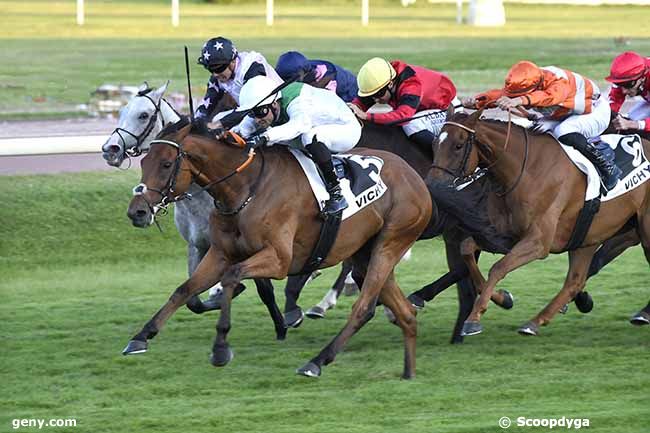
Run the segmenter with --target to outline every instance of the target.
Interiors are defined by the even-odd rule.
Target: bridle
[[[161,102],[157,104],[152,98],[145,93],[141,92],[137,94],[138,96],[147,98],[154,106],[154,112],[143,131],[138,135],[135,134],[123,128],[118,127],[111,133],[118,135],[124,148],[124,153],[129,157],[136,157],[141,155],[142,153],[141,145],[153,131],[161,111],[161,105],[163,101],[167,103],[162,97]],[[135,146],[127,148],[125,137],[121,134],[126,134],[132,137],[136,140]],[[164,128],[165,124],[164,118],[160,115],[161,124],[161,128]]]
[[[442,126],[449,125],[454,126],[462,129],[468,132],[468,136],[463,146],[464,150],[462,159],[457,169],[453,170],[434,164],[431,167],[442,171],[452,177],[451,187],[458,190],[462,189],[466,186],[487,174],[487,168],[480,169],[468,175],[464,175],[471,151],[476,141],[476,131],[473,129],[459,123],[450,121],[446,121]]]
[[[142,196],[148,191],[153,191],[160,195],[160,202],[152,204],[143,197],[149,208],[153,216],[156,223],[155,217],[158,212],[162,211],[163,215],[167,213],[167,209],[170,204],[187,199],[192,199],[192,194],[187,192],[174,196],[174,189],[176,185],[178,175],[181,170],[183,159],[192,156],[183,149],[182,145],[170,140],[156,139],[151,141],[151,145],[158,143],[167,145],[172,147],[177,150],[177,155],[174,161],[174,168],[170,174],[170,176],[162,189],[149,188],[145,183],[140,183],[133,188],[133,196]],[[265,164],[264,153],[260,152],[262,159],[261,167],[259,175],[249,190],[249,194],[237,208],[231,210],[227,209],[219,202],[215,199],[214,203],[218,213],[222,215],[229,216],[236,215],[248,205],[252,200],[264,172]],[[195,194],[208,190],[212,186],[222,183],[241,172],[250,165],[256,154],[254,149],[249,149],[247,158],[241,165],[225,176],[209,182],[198,190]],[[231,132],[228,132],[238,147],[242,147],[246,144],[239,136]],[[192,181],[202,173],[200,172],[196,174],[192,172]]]
[[[462,129],[468,132],[468,136],[464,144],[464,150],[463,157],[459,166],[456,170],[451,170],[434,164],[432,167],[440,170],[452,176],[451,187],[457,190],[461,190],[487,174],[490,169],[498,163],[498,160],[486,167],[478,169],[471,174],[465,175],[466,167],[474,144],[481,145],[476,139],[476,130],[456,122],[448,121],[443,125],[451,125]],[[514,183],[504,191],[496,194],[503,197],[513,191],[520,182],[524,172],[528,157],[529,141],[528,130],[524,127],[525,147],[524,156],[520,172]],[[508,123],[508,128],[504,148],[505,152],[508,146],[511,134],[511,119],[509,114]]]

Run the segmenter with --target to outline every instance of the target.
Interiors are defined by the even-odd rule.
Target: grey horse
[[[152,141],[165,125],[178,122],[181,117],[163,97],[169,83],[153,90],[145,83],[140,92],[122,109],[117,127],[102,147],[103,157],[109,165],[119,167],[130,157],[137,156],[147,151]],[[214,207],[212,197],[197,185],[192,185],[189,191],[193,199],[181,201],[175,204],[174,221],[179,232],[188,245],[188,274],[192,275],[209,247],[209,216]],[[258,292],[273,319],[277,338],[284,339],[286,335],[286,328],[283,317],[276,304],[272,284],[267,280],[255,280]],[[190,310],[198,314],[219,308],[220,286],[216,286],[210,289],[212,296],[204,303],[197,296],[191,299],[187,305]],[[234,296],[242,292],[245,287],[240,285]]]

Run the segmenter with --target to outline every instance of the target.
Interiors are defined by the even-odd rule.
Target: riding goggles
[[[214,65],[210,65],[206,67],[206,68],[209,72],[218,74],[224,72],[228,67],[230,63],[225,63],[227,64]]]
[[[270,111],[271,110],[269,105],[263,105],[265,106],[257,107],[253,108],[249,114],[247,114],[251,117],[258,118],[263,118],[267,116]]]

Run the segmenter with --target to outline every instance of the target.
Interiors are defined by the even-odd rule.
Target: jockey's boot
[[[349,206],[342,194],[340,185],[334,169],[331,152],[324,143],[317,141],[314,136],[314,140],[306,147],[322,174],[326,189],[330,197],[326,203],[322,212],[326,216],[334,215],[342,211]]]
[[[613,189],[617,184],[622,174],[621,169],[614,164],[614,162],[605,157],[602,152],[592,145],[588,143],[587,139],[582,135],[578,133],[572,133],[561,136],[557,139],[562,143],[568,145],[574,148],[584,155],[587,159],[595,165],[601,176],[604,186],[608,191]]]

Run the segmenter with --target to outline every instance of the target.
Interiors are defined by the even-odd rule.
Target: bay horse
[[[164,97],[169,82],[156,89],[152,88],[145,82],[141,89],[121,111],[117,126],[102,147],[102,155],[109,166],[120,167],[129,158],[148,152],[151,142],[166,125],[178,123],[182,117]],[[195,183],[188,187],[193,199],[180,201],[175,204],[174,221],[176,228],[187,244],[187,269],[190,276],[194,273],[199,263],[208,251],[210,244],[209,217],[215,202],[208,192],[204,191]],[[255,283],[260,297],[266,306],[273,321],[277,340],[285,339],[287,331],[283,317],[276,303],[272,282],[268,280],[255,279]],[[215,305],[206,305],[195,295],[188,300],[187,307],[198,315],[216,308]],[[218,110],[222,111],[234,106],[235,102],[230,95],[226,94],[219,103]],[[235,296],[245,289],[243,285],[238,287]]]
[[[468,117],[456,116],[446,123],[434,148],[434,162],[429,177],[431,182],[444,182],[452,178],[454,184],[467,177],[479,167],[487,168],[489,174],[504,190],[500,195],[492,194],[488,209],[491,221],[500,232],[511,233],[517,240],[510,251],[490,268],[487,282],[482,283],[482,277],[473,279],[482,286],[481,294],[463,327],[464,335],[473,335],[482,332],[480,319],[487,309],[487,302],[495,287],[508,273],[536,259],[544,258],[550,253],[565,252],[584,201],[586,184],[584,176],[568,158],[552,136],[546,135],[530,135],[527,129],[507,122],[481,119],[482,109]],[[518,330],[523,335],[537,335],[540,326],[548,324],[557,312],[583,289],[594,253],[601,244],[627,227],[630,220],[634,222],[646,259],[650,264],[650,183],[646,183],[617,198],[602,203],[585,238],[580,247],[569,251],[569,270],[563,288],[544,309]],[[650,143],[644,140],[642,144],[646,155],[650,155]]]
[[[144,227],[152,223],[154,207],[182,199],[192,181],[204,186],[223,208],[212,213],[210,222],[211,236],[210,248],[192,276],[177,288],[168,301],[134,337],[123,351],[124,355],[146,352],[148,340],[156,335],[170,316],[192,296],[221,281],[224,297],[211,358],[212,365],[225,366],[234,357],[226,338],[230,329],[231,301],[234,291],[242,279],[255,278],[281,279],[301,271],[319,235],[320,225],[319,210],[307,181],[297,161],[281,146],[260,150],[258,159],[225,141],[215,139],[206,131],[192,131],[192,125],[186,119],[163,130],[141,163],[142,175],[139,194],[133,197],[127,213],[135,225]],[[380,301],[394,312],[404,337],[404,358],[403,379],[415,376],[416,323],[415,309],[405,298],[396,282],[393,270],[398,261],[424,230],[431,217],[432,203],[426,186],[419,175],[399,157],[387,152],[357,150],[356,154],[377,156],[385,162],[380,176],[388,188],[382,197],[342,222],[334,247],[320,267],[329,267],[349,258],[365,277],[360,295],[344,328],[322,351],[296,372],[309,377],[320,376],[322,366],[331,363],[350,337],[373,316],[376,303]]]

